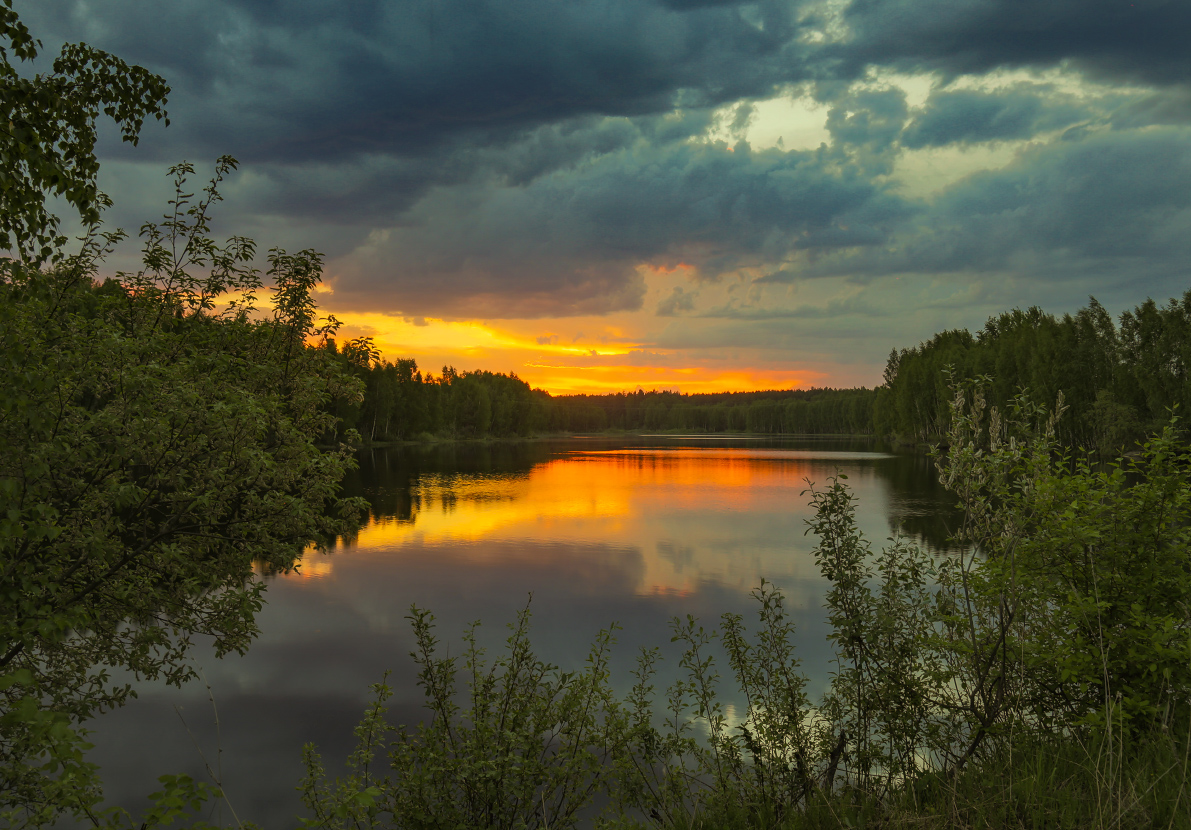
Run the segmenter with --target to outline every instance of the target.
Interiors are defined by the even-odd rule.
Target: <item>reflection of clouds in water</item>
[[[387,555],[404,556],[410,544],[458,547],[451,555],[488,560],[490,548],[475,544],[486,541],[529,542],[558,541],[578,545],[600,544],[640,549],[644,566],[634,593],[689,595],[709,580],[747,591],[762,576],[792,580],[819,579],[808,553],[814,542],[803,534],[811,511],[803,494],[810,480],[821,486],[832,474],[845,471],[862,502],[884,501],[883,487],[875,480],[872,464],[892,457],[884,454],[821,449],[785,451],[768,448],[683,448],[679,447],[571,451],[534,464],[521,475],[449,475],[434,472],[410,483],[412,503],[420,505],[409,521],[374,519],[349,545],[355,552],[386,550]]]
[[[683,573],[683,568],[694,561],[694,549],[687,545],[677,544],[668,540],[659,540],[657,544],[657,551],[660,558],[671,562],[677,574]]]
[[[677,644],[671,644],[670,618],[692,614],[713,630],[724,612],[741,613],[750,631],[756,620],[756,603],[747,595],[765,575],[786,593],[789,617],[796,625],[797,655],[810,679],[807,691],[813,699],[825,687],[831,666],[823,604],[825,587],[810,554],[815,539],[805,535],[807,477],[822,487],[834,472],[844,472],[858,497],[858,522],[875,545],[886,535],[888,507],[913,502],[914,478],[900,479],[902,459],[825,447],[790,454],[771,447],[624,453],[574,453],[533,444],[477,450],[480,462],[456,447],[432,465],[421,449],[371,452],[355,492],[381,493],[385,505],[352,541],[341,542],[329,555],[308,551],[297,573],[270,576],[266,606],[257,618],[262,633],[245,658],[200,656],[228,728],[236,730],[225,751],[225,775],[247,782],[261,766],[279,772],[254,786],[246,817],[268,826],[283,826],[300,809],[292,788],[301,774],[296,762],[302,742],[316,739],[333,769],[351,749],[350,729],[362,711],[369,686],[391,668],[399,723],[417,717],[422,696],[409,653],[414,645],[406,617],[413,602],[434,612],[444,653],[459,655],[466,624],[482,619],[479,640],[494,656],[509,634],[505,627],[533,594],[531,639],[540,656],[566,670],[580,669],[596,631],[618,622],[612,681],[621,695],[631,687],[629,672],[639,648],[661,646],[664,658],[655,681],[660,694],[679,674]],[[170,705],[179,701],[199,713],[206,691],[194,686],[178,691],[152,686],[131,707],[96,722],[113,795],[137,793],[132,805],[154,786],[143,758],[155,758],[154,773],[187,769],[193,750]],[[725,714],[736,725],[746,702],[732,698],[728,661],[717,651]]]
[[[333,562],[326,553],[307,551],[296,565],[293,571],[290,575],[295,578],[304,579],[318,579],[330,576],[333,570]],[[263,569],[258,567],[258,575],[263,575]]]

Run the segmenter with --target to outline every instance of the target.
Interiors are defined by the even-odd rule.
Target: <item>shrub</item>
[[[383,721],[383,704],[391,692],[383,682],[374,687],[376,697],[357,733],[361,744],[348,762],[353,773],[345,780],[328,784],[313,746],[304,752],[308,773],[301,786],[304,803],[314,814],[307,827],[375,827],[386,816],[383,826],[399,828],[560,828],[574,826],[580,812],[605,785],[611,770],[609,762],[619,727],[609,686],[607,663],[612,642],[611,630],[599,633],[582,672],[562,672],[534,656],[528,639],[530,615],[528,605],[512,625],[506,653],[489,664],[477,640],[477,624],[468,629],[462,661],[468,687],[462,707],[457,700],[458,659],[440,656],[431,613],[414,607],[409,616],[418,646],[413,656],[432,718],[412,730],[404,726],[392,730]],[[389,776],[373,773],[373,755],[390,731],[394,737],[388,744]]]
[[[342,783],[327,784],[312,752],[304,789],[315,827],[569,827],[595,792],[603,790],[610,805],[599,826],[716,827],[840,826],[848,823],[954,827],[1191,826],[1191,799],[1185,796],[1191,730],[1191,461],[1173,423],[1143,446],[1139,455],[1103,469],[1061,453],[1054,436],[1063,401],[1050,414],[1019,395],[1006,413],[985,405],[986,378],[953,385],[947,451],[935,453],[941,480],[958,496],[964,518],[954,535],[955,551],[932,556],[902,538],[874,553],[855,525],[854,499],[842,475],[808,491],[816,512],[808,527],[820,540],[813,554],[828,585],[826,605],[835,657],[829,688],[817,705],[808,701],[781,592],[764,581],[755,592],[759,624],[750,636],[740,616],[723,615],[719,632],[705,630],[693,617],[672,622],[682,675],[657,702],[658,649],[641,652],[630,694],[618,701],[608,690],[606,671],[610,634],[599,635],[585,674],[565,675],[533,658],[527,639],[527,612],[518,617],[506,656],[485,667],[472,628],[468,633],[466,706],[455,704],[455,661],[437,658],[426,611],[413,611],[418,663],[434,720],[412,733],[402,726],[390,746],[391,778],[357,774]],[[364,767],[381,733],[384,687],[364,723],[355,768]],[[718,664],[725,656],[744,711],[736,725],[726,719]]]

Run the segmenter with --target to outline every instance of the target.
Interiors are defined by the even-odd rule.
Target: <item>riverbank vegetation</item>
[[[195,637],[212,637],[216,653],[243,652],[255,636],[264,583],[253,578],[254,566],[288,571],[309,544],[324,544],[355,527],[356,502],[338,497],[342,478],[353,462],[349,447],[320,451],[314,443],[334,424],[326,403],[360,398],[357,382],[305,342],[329,332],[316,326],[311,291],[321,270],[316,253],[269,252],[272,311],[254,308],[262,276],[248,265],[255,252],[245,239],[220,247],[206,237],[208,208],[218,199],[217,185],[233,164],[225,159],[200,199],[192,201],[186,190],[189,166],[175,167],[175,207],[163,225],[146,225],[144,269],[102,282],[94,277],[113,237],[90,235],[80,253],[43,268],[9,260],[0,273],[0,413],[0,597],[0,827],[40,827],[63,816],[107,826],[121,816],[100,813],[101,792],[80,726],[97,713],[122,705],[133,693],[132,678],[182,683],[195,676],[188,654]],[[175,799],[181,783],[162,796]]]
[[[950,372],[956,377],[991,376],[988,398],[1004,409],[1022,388],[1038,406],[1062,394],[1073,413],[1057,427],[1062,444],[1098,449],[1108,455],[1133,444],[1162,425],[1171,407],[1191,407],[1191,291],[1162,305],[1150,299],[1114,319],[1094,298],[1079,312],[1058,317],[1034,307],[992,317],[976,335],[966,330],[943,331],[916,347],[892,351],[880,386],[873,388],[820,388],[708,394],[640,390],[602,395],[549,395],[514,376],[484,371],[458,372],[446,366],[440,375],[421,374],[414,359],[382,360],[368,340],[326,345],[346,371],[358,377],[367,389],[361,402],[337,404],[338,430],[357,429],[365,441],[420,440],[431,436],[458,438],[525,436],[544,433],[647,432],[742,433],[790,435],[866,435],[922,445],[940,442],[947,429]]]
[[[252,577],[255,563],[288,570],[308,545],[324,543],[353,528],[358,501],[339,498],[340,483],[353,461],[348,448],[319,449],[315,444],[334,424],[331,401],[360,399],[358,382],[309,344],[333,334],[334,325],[318,326],[311,292],[322,274],[317,253],[269,251],[265,274],[255,268],[256,246],[237,236],[220,245],[210,237],[210,214],[235,160],[220,159],[214,176],[197,196],[187,184],[195,170],[185,163],[171,169],[175,191],[163,220],[141,226],[142,267],[101,281],[98,269],[125,234],[101,227],[101,211],[109,202],[97,191],[96,122],[102,111],[133,144],[146,117],[164,118],[168,87],[162,79],[86,45],[66,45],[48,74],[21,73],[9,61],[31,61],[40,47],[5,0],[0,5],[0,149],[5,162],[0,193],[0,278],[0,828],[44,827],[60,821],[113,828],[135,826],[124,810],[104,807],[98,771],[87,759],[86,721],[134,695],[132,681],[157,678],[179,685],[195,675],[188,654],[195,638],[210,638],[218,654],[244,651],[255,636],[264,583]],[[166,776],[147,826],[165,823],[210,790],[186,777]],[[86,230],[72,251],[45,204],[52,193],[77,212]],[[268,279],[271,309],[256,305]]]
[[[174,167],[174,197],[163,221],[141,227],[142,267],[100,281],[99,266],[124,236],[101,227],[94,125],[102,111],[134,142],[144,118],[165,117],[165,81],[86,46],[67,46],[49,75],[22,75],[9,61],[30,59],[39,47],[5,0],[0,0],[1,149],[7,160],[0,202],[0,338],[0,827],[35,828],[62,822],[102,828],[209,827],[186,818],[219,791],[183,776],[164,776],[149,812],[137,818],[103,803],[99,772],[86,758],[85,721],[131,696],[133,679],[188,680],[191,641],[210,636],[221,654],[246,649],[264,591],[253,566],[287,570],[304,551],[352,530],[362,503],[339,496],[356,428],[374,440],[441,431],[464,436],[584,428],[855,432],[867,423],[950,446],[938,470],[964,511],[952,554],[934,556],[903,539],[875,551],[857,529],[846,480],[812,491],[817,566],[825,580],[835,664],[826,694],[811,700],[781,593],[762,583],[755,625],[728,614],[712,629],[691,618],[673,622],[678,655],[644,650],[627,695],[614,692],[609,665],[615,630],[598,636],[584,670],[564,674],[533,655],[527,613],[516,621],[505,653],[490,661],[469,634],[461,661],[439,645],[427,610],[411,610],[421,681],[433,717],[418,725],[388,726],[383,682],[360,727],[347,778],[329,779],[311,748],[302,787],[312,827],[565,828],[588,816],[605,827],[1189,827],[1191,729],[1191,456],[1161,408],[1185,400],[1188,301],[1139,307],[1116,324],[1094,308],[1069,320],[1016,311],[975,337],[951,332],[891,358],[884,388],[687,397],[658,392],[552,401],[514,377],[478,372],[420,376],[413,361],[383,362],[367,340],[334,343],[335,323],[318,324],[311,292],[322,274],[318,253],[270,250],[263,275],[249,239],[211,240],[209,217],[235,161],[223,158],[201,196],[189,191],[190,165]],[[1070,440],[1111,447],[1147,429],[1154,434],[1139,453],[1105,468],[1063,449]],[[76,210],[88,230],[73,254],[44,205],[52,193]],[[660,659],[677,659],[683,679],[662,690],[655,684]],[[955,367],[949,385],[937,378],[942,362]],[[1061,393],[1084,408],[1064,416]]]
[[[359,402],[337,401],[333,413],[338,419],[336,433],[327,437],[333,442],[349,430],[357,431],[366,443],[452,438],[525,437],[537,434],[660,431],[711,433],[832,434],[871,435],[875,392],[868,389],[814,389],[704,394],[682,394],[666,391],[557,396],[532,388],[517,376],[483,371],[458,372],[448,365],[439,375],[421,373],[415,359],[382,360],[368,339],[351,340],[340,346],[332,338],[323,348],[349,373],[359,378],[366,392]]]
[[[1007,312],[990,319],[976,335],[964,330],[944,331],[914,348],[891,352],[874,407],[873,430],[880,435],[894,435],[924,444],[937,441],[946,433],[950,393],[945,369],[959,377],[990,375],[993,379],[987,393],[991,401],[1003,407],[1025,388],[1031,401],[1040,406],[1062,394],[1072,413],[1057,426],[1059,438],[1065,445],[1099,449],[1111,454],[1161,427],[1173,406],[1186,413],[1191,399],[1191,297],[1190,291],[1161,305],[1150,299],[1114,319],[1094,298],[1079,312],[1058,317],[1035,307]]]
[[[382,682],[362,724],[347,778],[328,779],[314,748],[308,748],[303,797],[312,814],[305,825],[319,828],[571,827],[582,817],[599,827],[720,828],[919,827],[942,828],[1191,827],[1191,560],[1191,457],[1171,425],[1152,438],[1139,456],[1106,469],[1066,456],[1056,436],[1063,409],[1047,412],[1020,395],[1007,411],[989,405],[990,378],[953,386],[945,456],[937,457],[940,476],[960,501],[964,518],[954,534],[960,552],[934,557],[903,538],[874,551],[855,525],[853,495],[840,478],[810,493],[816,562],[825,581],[834,655],[829,687],[812,701],[781,592],[764,583],[754,592],[759,616],[750,626],[739,615],[724,614],[715,630],[690,617],[672,622],[678,654],[642,651],[628,695],[617,695],[609,670],[615,627],[598,635],[583,671],[566,673],[539,661],[530,645],[528,608],[512,626],[505,653],[489,661],[470,630],[459,658],[437,640],[431,613],[415,607],[410,615],[429,718],[419,725],[390,727],[383,713],[389,690]],[[681,678],[662,691],[654,683],[662,658],[677,659]]]

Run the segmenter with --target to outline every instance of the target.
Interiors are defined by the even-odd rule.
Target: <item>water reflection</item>
[[[934,460],[922,454],[901,454],[895,462],[881,466],[880,474],[888,483],[889,500],[884,507],[890,531],[896,531],[935,552],[947,551],[952,547],[949,541],[960,517],[955,496],[947,491],[939,481]]]
[[[805,536],[808,480],[822,487],[830,475],[843,472],[858,496],[858,524],[878,544],[897,526],[938,547],[946,541],[941,509],[948,503],[927,460],[860,443],[663,438],[416,447],[365,451],[346,489],[367,499],[370,513],[362,529],[327,554],[308,554],[295,574],[269,577],[267,604],[259,619],[262,635],[246,657],[221,660],[201,656],[223,720],[225,778],[239,814],[268,827],[293,825],[301,743],[317,739],[331,768],[351,750],[351,722],[363,705],[368,685],[392,668],[398,719],[417,717],[420,694],[408,655],[412,645],[405,617],[412,602],[434,610],[441,638],[456,653],[464,624],[484,619],[483,641],[497,647],[505,635],[503,627],[533,593],[534,643],[544,657],[566,668],[578,668],[596,630],[619,622],[618,669],[622,678],[638,647],[669,644],[668,619],[691,613],[713,624],[724,611],[753,615],[748,593],[763,575],[785,591],[799,634],[800,657],[818,687],[826,682],[828,651],[822,606],[825,587],[809,554],[815,540]],[[171,706],[184,705],[192,731],[214,752],[204,689],[145,689],[135,704],[98,722],[96,759],[106,768],[111,796],[135,805],[162,772],[204,772]]]
[[[613,486],[625,491],[626,470],[618,465],[576,466],[583,461],[636,459],[637,470],[658,470],[662,489],[690,485],[739,493],[742,486],[771,484],[795,486],[792,503],[803,503],[804,477],[821,484],[833,472],[861,465],[866,473],[885,481],[882,505],[861,504],[865,514],[879,507],[887,520],[877,539],[897,531],[935,550],[947,550],[950,530],[954,525],[953,499],[939,484],[932,460],[923,454],[899,452],[868,442],[819,441],[807,442],[697,436],[668,436],[639,439],[637,445],[601,440],[480,445],[444,445],[361,452],[359,469],[348,482],[349,492],[366,497],[370,505],[369,532],[392,523],[419,523],[427,533],[466,534],[466,530],[455,514],[460,502],[521,502],[521,511],[549,513],[548,505],[560,506],[570,495],[571,511],[583,511],[581,493],[587,493],[588,512],[618,515],[628,510],[604,500],[604,491]],[[468,511],[469,519],[481,524],[511,519],[517,509],[506,504],[503,517]],[[784,466],[784,481],[766,468],[766,460]],[[390,528],[384,532],[398,539],[400,531]],[[434,510],[450,518],[430,515]]]
[[[746,590],[762,575],[775,580],[816,578],[810,558],[792,554],[811,545],[801,537],[810,514],[803,490],[845,468],[851,471],[850,483],[864,502],[888,502],[879,470],[898,458],[888,454],[831,448],[684,447],[671,444],[659,446],[600,447],[558,446],[543,459],[530,452],[488,458],[488,463],[470,471],[421,470],[397,484],[389,474],[393,454],[370,454],[362,463],[381,467],[381,474],[362,466],[360,481],[374,480],[376,486],[359,488],[373,506],[370,522],[343,549],[384,557],[419,557],[428,548],[447,548],[446,555],[474,565],[491,557],[491,546],[477,543],[517,542],[528,553],[541,548],[526,542],[549,542],[553,562],[558,543],[589,551],[593,545],[636,552],[638,563],[632,593],[689,595],[702,583],[715,582]],[[864,511],[865,531],[879,539],[887,535],[878,512]]]

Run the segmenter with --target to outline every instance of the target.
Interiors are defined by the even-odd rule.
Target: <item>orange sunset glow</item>
[[[975,827],[1006,823],[1191,827],[1191,115],[1191,0],[366,0],[0,0],[0,705],[0,827],[305,827],[646,828]]]
[[[335,311],[335,316],[342,321],[341,337],[370,336],[386,361],[412,357],[424,373],[437,373],[448,364],[463,372],[479,369],[515,374],[533,387],[555,394],[602,394],[624,391],[678,390],[684,393],[789,389],[830,383],[827,372],[781,366],[751,365],[747,360],[727,360],[719,356],[701,356],[656,346],[643,337],[634,337],[633,315],[622,315],[620,319],[584,319],[561,321],[457,321],[427,318],[406,318],[372,312]],[[571,335],[553,333],[563,322]]]
[[[760,509],[790,515],[792,525],[801,528],[806,506],[789,503],[789,490],[830,473],[839,461],[803,458],[794,453],[744,449],[621,450],[577,452],[532,469],[525,477],[473,478],[431,475],[423,478],[416,494],[418,506],[410,519],[383,518],[372,521],[330,557],[309,553],[300,568],[305,576],[331,577],[336,563],[350,564],[360,557],[423,557],[427,548],[458,561],[457,565],[481,564],[492,555],[508,558],[510,545],[524,557],[546,556],[539,564],[546,567],[559,551],[534,544],[546,540],[574,545],[576,557],[598,544],[603,549],[636,552],[633,579],[638,595],[688,595],[706,578],[745,589],[758,557],[767,561],[766,572],[811,579],[814,567],[810,558],[791,558],[786,548],[767,550],[740,545],[737,517]],[[867,486],[860,477],[854,476],[861,489]]]
[[[696,267],[682,261],[641,262],[634,268],[645,291],[639,308],[606,313],[563,317],[474,319],[409,315],[362,307],[338,294],[344,278],[332,271],[319,291],[319,306],[342,322],[341,338],[371,337],[384,359],[414,358],[422,372],[438,374],[445,365],[462,372],[478,370],[515,374],[530,385],[556,395],[665,390],[686,393],[706,393],[870,384],[868,366],[850,369],[815,354],[791,361],[789,352],[765,341],[745,346],[699,341],[707,323],[692,329],[687,317],[660,314],[657,310],[675,297],[700,296],[728,308],[737,301],[746,283],[701,284]],[[803,291],[801,301],[808,304],[821,303],[821,295]]]

